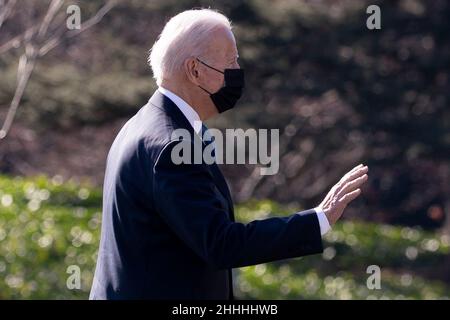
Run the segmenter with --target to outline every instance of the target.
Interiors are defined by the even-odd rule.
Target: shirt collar
[[[202,126],[202,122],[197,112],[185,101],[177,95],[169,90],[160,86],[158,89],[160,93],[161,93],[171,100],[180,110],[187,119],[197,134],[201,134]]]

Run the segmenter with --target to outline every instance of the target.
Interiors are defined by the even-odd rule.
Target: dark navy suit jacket
[[[257,220],[247,224],[235,222],[232,199],[225,180],[216,164],[174,164],[171,158],[172,149],[181,141],[172,137],[174,129],[183,128],[189,130],[192,140],[182,142],[194,145],[193,141],[199,138],[186,118],[174,103],[157,90],[147,104],[138,111],[124,126],[118,134],[109,151],[103,189],[103,209],[101,238],[96,269],[90,296],[91,299],[233,299],[231,269],[261,263],[322,252],[322,243],[318,219],[313,209],[289,216]]]

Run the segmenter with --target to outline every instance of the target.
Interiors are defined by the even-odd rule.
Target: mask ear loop
[[[198,58],[196,58],[199,62],[208,67],[222,74],[224,74],[224,72],[220,71],[220,70],[213,67],[207,64]]]
[[[207,64],[198,58],[195,59],[198,61],[207,67],[208,67],[222,74],[223,74],[225,73]],[[200,88],[210,95],[211,95],[213,94],[201,86],[199,85],[198,85]]]
[[[204,91],[210,95],[212,94],[207,90],[201,86],[199,84],[198,87],[199,87]]]

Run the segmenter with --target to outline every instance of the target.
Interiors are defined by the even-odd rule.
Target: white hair
[[[169,77],[179,71],[180,71],[186,59],[201,56],[207,49],[212,31],[220,27],[225,27],[231,30],[231,22],[222,14],[216,11],[209,9],[195,9],[182,12],[171,18],[167,23],[150,51],[148,62],[152,69],[157,84],[160,85],[163,79]]]

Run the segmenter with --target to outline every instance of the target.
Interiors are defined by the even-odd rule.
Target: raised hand
[[[323,210],[330,224],[333,225],[342,215],[348,204],[359,196],[361,192],[360,187],[367,181],[368,177],[367,173],[369,168],[360,164],[344,175],[338,183],[334,185],[319,206],[319,208]]]

